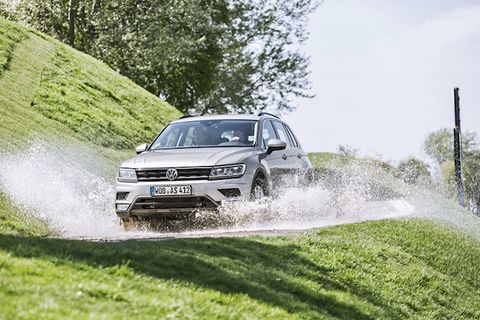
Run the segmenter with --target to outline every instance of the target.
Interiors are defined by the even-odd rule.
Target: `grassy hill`
[[[0,19],[0,148],[0,154],[24,148],[32,141],[40,140],[58,144],[59,150],[75,149],[76,153],[84,159],[92,158],[91,163],[101,163],[111,171],[121,160],[131,155],[134,147],[138,144],[149,141],[171,120],[182,116],[177,110],[141,88],[128,79],[119,75],[103,63],[42,34],[13,23]],[[0,232],[26,232],[32,235],[38,231],[18,208],[14,208],[0,191]],[[40,234],[45,234],[43,228]]]
[[[39,135],[50,138],[62,134],[62,138],[72,136],[78,140],[107,148],[119,150],[131,149],[140,143],[151,140],[167,122],[181,115],[177,110],[141,88],[126,78],[119,75],[104,64],[61,43],[36,32],[0,19],[0,118],[2,122],[0,129],[0,145],[2,149],[20,145]]]

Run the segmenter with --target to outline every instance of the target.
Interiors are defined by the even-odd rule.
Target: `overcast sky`
[[[413,155],[422,157],[422,144],[427,134],[441,128],[453,126],[453,86],[460,87],[462,115],[462,130],[480,131],[480,1],[456,0],[431,0],[427,1],[401,0],[326,0],[311,17],[309,26],[310,38],[303,50],[311,57],[311,64],[314,99],[297,101],[298,109],[285,117],[299,137],[305,149],[309,151],[335,151],[338,145],[350,145],[360,150],[362,154],[381,155],[386,160],[398,160]]]

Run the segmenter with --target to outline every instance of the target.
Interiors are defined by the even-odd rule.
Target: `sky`
[[[442,128],[453,128],[453,87],[460,87],[462,131],[480,131],[480,1],[456,0],[402,0],[327,0],[311,15],[308,28],[310,33],[309,41],[300,49],[310,56],[313,99],[296,99],[297,110],[283,117],[291,126],[307,151],[335,151],[339,145],[347,145],[359,150],[361,155],[370,155],[384,160],[397,161],[412,156],[424,159],[422,144],[428,134]]]

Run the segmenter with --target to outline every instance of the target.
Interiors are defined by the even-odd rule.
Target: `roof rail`
[[[192,117],[189,115],[185,115],[181,117],[178,119],[182,119]]]
[[[263,111],[259,113],[258,116],[269,116],[274,117],[278,119],[280,119],[279,116],[266,112],[263,112]]]

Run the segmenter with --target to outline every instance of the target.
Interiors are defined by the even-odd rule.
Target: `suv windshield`
[[[250,147],[255,145],[256,137],[256,127],[257,121],[243,120],[202,120],[198,121],[192,121],[169,124],[152,144],[150,150],[154,150],[170,148],[187,148],[210,147]]]

